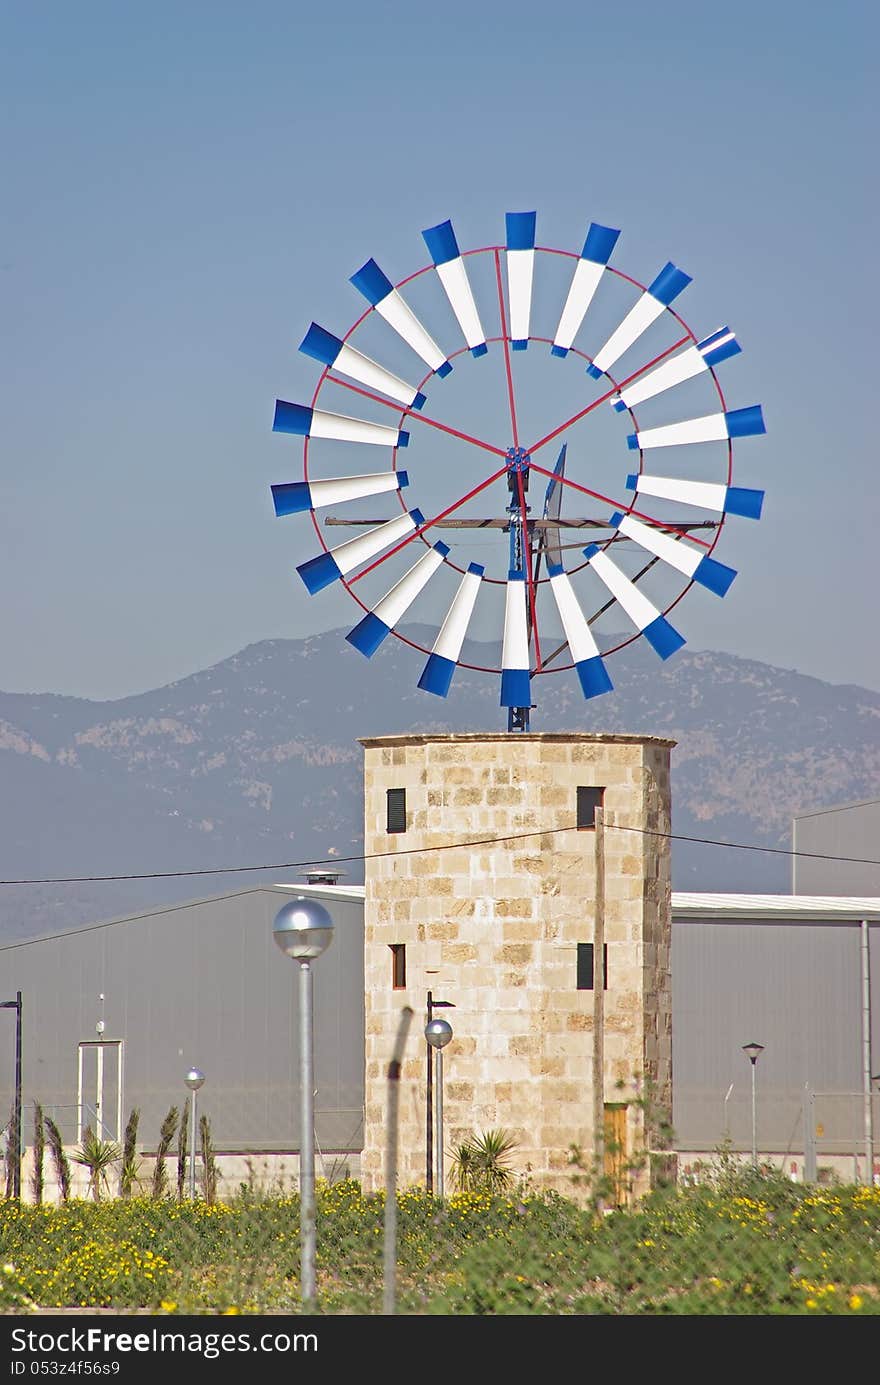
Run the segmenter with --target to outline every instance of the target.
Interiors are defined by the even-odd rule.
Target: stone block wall
[[[631,735],[485,733],[394,736],[362,740],[365,756],[365,853],[366,1109],[362,1177],[367,1190],[384,1186],[388,1064],[403,1006],[414,1010],[399,1087],[398,1179],[401,1187],[426,1180],[426,1045],[423,1037],[427,992],[456,1006],[438,1013],[451,1022],[455,1036],[444,1051],[444,1141],[447,1151],[472,1134],[503,1126],[519,1141],[514,1164],[537,1185],[575,1193],[568,1153],[577,1144],[588,1161],[593,1148],[593,990],[577,989],[577,947],[593,940],[596,897],[596,832],[576,829],[577,786],[604,787],[604,925],[608,962],[604,1033],[604,1101],[632,1101],[650,1080],[653,1112],[668,1117],[671,1107],[669,764],[672,741]],[[386,810],[388,789],[406,790],[406,831],[388,833]],[[645,1147],[641,1105],[628,1111],[628,1145]],[[394,989],[391,947],[405,945],[406,985]]]

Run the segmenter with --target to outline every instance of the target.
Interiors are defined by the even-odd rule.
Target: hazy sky
[[[877,595],[878,464],[873,428],[877,314],[877,4],[845,0],[828,7],[778,0],[609,6],[563,3],[286,3],[27,3],[3,5],[3,353],[0,688],[112,698],[158,686],[212,664],[255,641],[350,626],[359,613],[344,592],[309,598],[292,568],[306,556],[271,510],[270,483],[298,478],[284,440],[271,432],[274,397],[309,400],[318,369],[296,349],[312,318],[342,335],[365,307],[348,278],[371,255],[397,280],[428,262],[420,230],[450,217],[467,248],[504,241],[504,212],[537,208],[542,242],[578,252],[590,220],[621,228],[619,267],[645,284],[668,259],[694,276],[681,309],[701,335],[729,322],[745,348],[723,377],[730,407],[762,402],[768,431],[748,463],[768,492],[761,524],[742,524],[726,553],[741,575],[723,602],[695,600],[680,624],[692,647],[720,649],[833,681],[880,689]]]

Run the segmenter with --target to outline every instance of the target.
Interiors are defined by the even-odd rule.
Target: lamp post
[[[438,1196],[442,1199],[444,1195],[443,1105],[443,1061],[442,1050],[453,1037],[452,1027],[446,1020],[434,1018],[426,1025],[425,1036],[428,1043],[434,1050],[436,1074],[436,1146],[437,1190]]]
[[[300,1034],[300,1080],[301,1112],[300,1155],[301,1295],[304,1309],[312,1310],[315,1296],[315,1150],[313,1048],[314,1042],[312,961],[324,952],[332,940],[334,924],[328,910],[317,901],[300,896],[284,905],[275,918],[272,934],[279,949],[299,964]]]
[[[754,1169],[758,1168],[757,1145],[757,1118],[756,1095],[756,1069],[757,1059],[764,1050],[764,1046],[753,1042],[743,1046],[743,1050],[749,1058],[751,1065],[751,1101],[752,1123],[752,1162]]]
[[[15,1088],[13,1118],[13,1138],[15,1142],[15,1158],[13,1168],[13,1196],[17,1201],[21,1198],[22,1128],[22,992],[17,990],[15,1000],[0,1002],[0,1008],[13,1008],[16,1012],[15,1059]]]
[[[433,1192],[433,1053],[431,1044],[427,1041],[426,1046],[426,1188],[429,1193]],[[426,1034],[428,1025],[432,1022],[434,1008],[455,1008],[454,1003],[441,1000],[434,1000],[430,989],[427,993],[427,1009]]]
[[[206,1076],[198,1069],[192,1066],[186,1074],[185,1082],[191,1094],[190,1149],[189,1184],[189,1192],[191,1200],[195,1200],[197,1129],[197,1093],[204,1083]]]

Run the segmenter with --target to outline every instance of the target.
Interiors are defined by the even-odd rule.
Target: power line
[[[177,871],[163,871],[70,877],[37,877],[0,879],[0,886],[50,885],[72,883],[93,883],[195,877],[215,875],[313,868],[434,853],[448,850],[497,845],[507,842],[560,834],[564,832],[583,830],[573,824],[562,827],[538,829],[534,831],[508,834],[503,836],[451,842],[429,847],[406,848],[391,852],[362,853],[357,855],[254,865],[218,867]],[[880,866],[880,859],[851,857],[703,838],[611,823],[606,820],[604,830],[626,831],[673,841],[786,856],[848,863]]]

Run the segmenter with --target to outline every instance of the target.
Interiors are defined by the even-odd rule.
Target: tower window
[[[577,786],[576,825],[579,830],[595,828],[595,810],[603,807],[605,787]]]
[[[386,832],[391,833],[401,833],[406,831],[406,790],[401,788],[387,790],[386,815]]]
[[[594,943],[577,943],[577,970],[576,989],[581,990],[594,990]],[[604,990],[608,990],[608,959],[606,942],[603,946],[604,978]]]
[[[389,944],[392,955],[392,989],[404,989],[406,985],[406,944]]]

